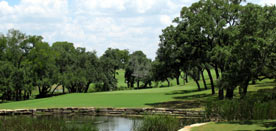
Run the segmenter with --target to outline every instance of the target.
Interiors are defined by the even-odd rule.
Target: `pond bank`
[[[159,108],[101,108],[85,107],[81,108],[69,107],[67,108],[54,108],[34,109],[14,109],[16,110],[2,109],[0,111],[0,115],[38,115],[43,114],[47,115],[62,114],[82,114],[95,115],[116,116],[130,116],[137,115],[135,116],[144,115],[156,115],[154,114],[171,115],[178,116],[184,118],[201,118],[205,116],[205,115],[204,111],[187,110],[183,109],[179,109]]]
[[[197,123],[195,124],[194,124],[186,126],[183,128],[177,131],[189,131],[192,129],[190,128],[202,126],[207,124],[209,123]]]

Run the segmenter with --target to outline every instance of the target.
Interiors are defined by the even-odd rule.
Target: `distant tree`
[[[159,81],[164,82],[162,81],[167,81],[169,87],[171,85],[169,79],[167,78],[169,78],[168,74],[170,73],[167,73],[171,70],[168,68],[167,69],[165,62],[160,62],[157,58],[154,62],[153,60],[152,66],[153,78],[153,80],[157,82]]]
[[[116,71],[116,70],[120,69],[124,69],[126,65],[129,58],[129,52],[127,50],[123,50],[108,48],[105,52],[102,57],[106,60],[109,61],[109,66],[113,69],[112,73],[113,71],[113,76],[115,79]]]
[[[52,86],[58,82],[57,71],[57,69],[55,65],[55,53],[49,45],[45,42],[39,42],[37,43],[36,43],[32,50],[31,50],[29,55],[30,61],[31,71],[32,69],[33,86],[38,87],[39,93],[38,97],[46,97],[50,92],[52,88]]]
[[[0,77],[1,80],[0,85],[2,88],[2,99],[9,100],[17,100],[28,99],[31,94],[32,86],[30,86],[32,82],[30,73],[31,71],[29,65],[29,60],[28,56],[30,51],[37,42],[42,40],[42,37],[38,36],[28,36],[24,34],[17,30],[9,30],[6,36],[2,35],[0,39],[0,60],[3,65],[1,69],[2,73],[3,73]]]
[[[56,87],[53,91],[52,94],[55,92],[56,88],[61,85],[63,88],[63,93],[65,93],[65,81],[67,80],[66,77],[67,73],[65,73],[72,70],[68,70],[73,66],[77,59],[76,58],[76,50],[73,44],[74,43],[64,42],[55,42],[54,44],[53,42],[52,48],[55,52],[55,63],[58,70],[58,77],[59,81],[56,86]]]
[[[126,80],[131,80],[127,82],[130,83],[127,85],[131,85],[135,80],[137,84],[137,88],[141,87],[140,86],[140,83],[141,81],[145,83],[144,87],[151,83],[152,79],[151,61],[151,60],[147,58],[145,54],[141,51],[137,51],[133,53],[130,56],[127,66],[125,74]],[[134,81],[131,81],[132,80]]]
[[[64,73],[64,78],[65,76],[64,82],[64,86],[68,89],[69,93],[74,93],[76,92],[81,93],[87,93],[90,86],[92,83],[96,83],[100,81],[100,77],[99,73],[101,73],[99,69],[101,65],[100,64],[99,60],[96,55],[96,52],[87,52],[84,47],[83,49],[79,47],[75,49],[75,53],[73,54],[71,54],[73,59],[74,59],[72,65],[67,67],[67,68]]]
[[[116,90],[117,88],[117,79],[113,76],[115,76],[115,71],[116,71],[114,67],[114,61],[109,60],[112,58],[110,58],[105,56],[101,56],[103,57],[100,57],[100,62],[101,66],[100,71],[103,72],[99,75],[101,75],[101,80],[103,84],[102,89],[99,90],[104,91]]]

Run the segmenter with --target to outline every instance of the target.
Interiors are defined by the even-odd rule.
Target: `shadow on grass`
[[[273,82],[260,83],[255,84],[255,87],[267,87],[274,86],[272,87],[276,86],[276,83],[272,81]]]
[[[169,108],[184,109],[194,108],[198,108],[202,107],[202,103],[199,101],[168,101],[170,102],[165,102],[155,103],[145,104],[147,105],[159,108]]]
[[[263,123],[263,127],[269,128],[273,128],[267,131],[276,131],[276,121],[272,121],[274,122],[265,122]]]
[[[204,91],[206,90],[202,90],[200,91],[196,89],[197,90],[182,90],[174,91],[170,93],[166,93],[166,95],[170,95],[183,94],[188,93],[199,92]]]
[[[184,96],[172,97],[175,99],[190,99],[199,98],[203,98],[212,96],[212,94],[198,94],[194,95],[190,95]]]
[[[207,101],[211,100],[211,96],[214,96],[211,94],[204,93],[200,94],[196,94],[192,95],[186,94],[184,93],[189,93],[205,91],[206,90],[197,91],[199,90],[179,90],[181,91],[177,91],[170,93],[166,93],[166,95],[169,95],[182,94],[186,96],[177,96],[172,98],[177,99],[174,101],[163,102],[155,103],[148,103],[145,105],[154,106],[152,107],[169,108],[188,109],[193,108],[199,108],[203,107],[206,103]],[[203,98],[205,99],[202,99]]]

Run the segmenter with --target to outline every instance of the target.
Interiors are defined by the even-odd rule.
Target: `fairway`
[[[217,95],[211,95],[211,89],[199,91],[198,92],[195,83],[191,81],[191,82],[183,86],[184,85],[169,87],[158,88],[135,90],[129,90],[108,92],[90,93],[76,93],[63,95],[47,98],[30,100],[15,102],[6,103],[0,104],[0,109],[22,109],[35,108],[74,107],[128,107],[132,108],[139,107],[160,107],[171,108],[194,109],[202,109],[206,101],[217,100]],[[249,91],[255,91],[259,89],[271,88],[276,84],[272,82],[267,80],[260,82],[255,85],[249,85]]]
[[[0,109],[4,109],[39,108],[58,107],[149,107],[153,104],[169,101],[177,100],[184,96],[188,95],[209,94],[210,92],[209,90],[205,91],[192,93],[182,94],[178,94],[177,92],[187,91],[191,91],[196,88],[185,86],[186,87],[180,86],[174,86],[176,87],[164,88],[159,88],[139,90],[119,91],[109,92],[93,93],[89,93],[85,94],[81,93],[68,94],[49,98],[30,100],[25,101],[15,102],[0,104]]]

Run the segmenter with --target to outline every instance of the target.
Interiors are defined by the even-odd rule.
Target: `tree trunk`
[[[137,82],[137,88],[139,88],[139,79]]]
[[[207,86],[204,76],[204,71],[201,71],[202,78],[205,89],[207,90]]]
[[[130,88],[130,83],[131,82],[127,81],[127,88]]]
[[[227,88],[226,93],[226,98],[231,99],[233,98],[234,92],[234,88]]]
[[[180,85],[179,78],[179,76],[177,76],[176,79],[177,85]]]
[[[168,84],[168,87],[170,87],[170,82],[167,78],[166,80]]]
[[[241,99],[242,97],[242,99],[246,96],[249,83],[249,80],[248,80],[244,81],[245,82],[241,85],[242,91]]]
[[[176,73],[176,79],[177,85],[180,85],[179,78],[181,74],[180,70],[179,72],[178,70]]]
[[[183,77],[182,76],[180,77],[184,80],[183,81],[184,86],[186,82],[185,77],[185,73]]]
[[[200,85],[198,81],[199,80],[195,80],[196,83],[198,88],[198,91],[201,91]]]
[[[130,82],[130,85],[133,89],[134,87],[134,80],[133,80]]]
[[[147,88],[148,82],[145,83],[143,88]]]
[[[59,84],[57,85],[56,86],[52,92],[51,95],[53,95],[55,91],[58,88],[58,86],[61,86]],[[63,92],[64,92],[64,89],[63,89]],[[63,87],[64,88],[64,87]]]
[[[39,92],[40,95],[42,91],[41,92],[41,87],[38,86]]]
[[[90,86],[91,82],[88,82],[87,84],[84,92],[87,93]]]
[[[65,94],[65,88],[63,84],[62,86],[63,90],[62,88],[63,91],[63,94]]]
[[[219,76],[219,71],[217,65],[215,65],[216,78],[219,79],[220,75]]]
[[[223,88],[220,88],[219,91],[219,100],[223,100],[224,98],[224,92]]]
[[[215,89],[213,80],[212,75],[210,69],[206,68],[206,70],[207,70],[210,81],[212,90],[212,94],[214,95],[215,93]]]
[[[19,96],[18,93],[20,92],[17,90],[15,90],[15,100],[18,101],[19,99],[18,100]]]
[[[187,84],[188,82],[188,75],[189,74],[185,73],[185,78]]]
[[[254,85],[256,84],[256,80],[254,78],[252,81],[253,86]]]
[[[115,80],[116,78],[116,69],[114,67],[114,76],[113,76]]]

